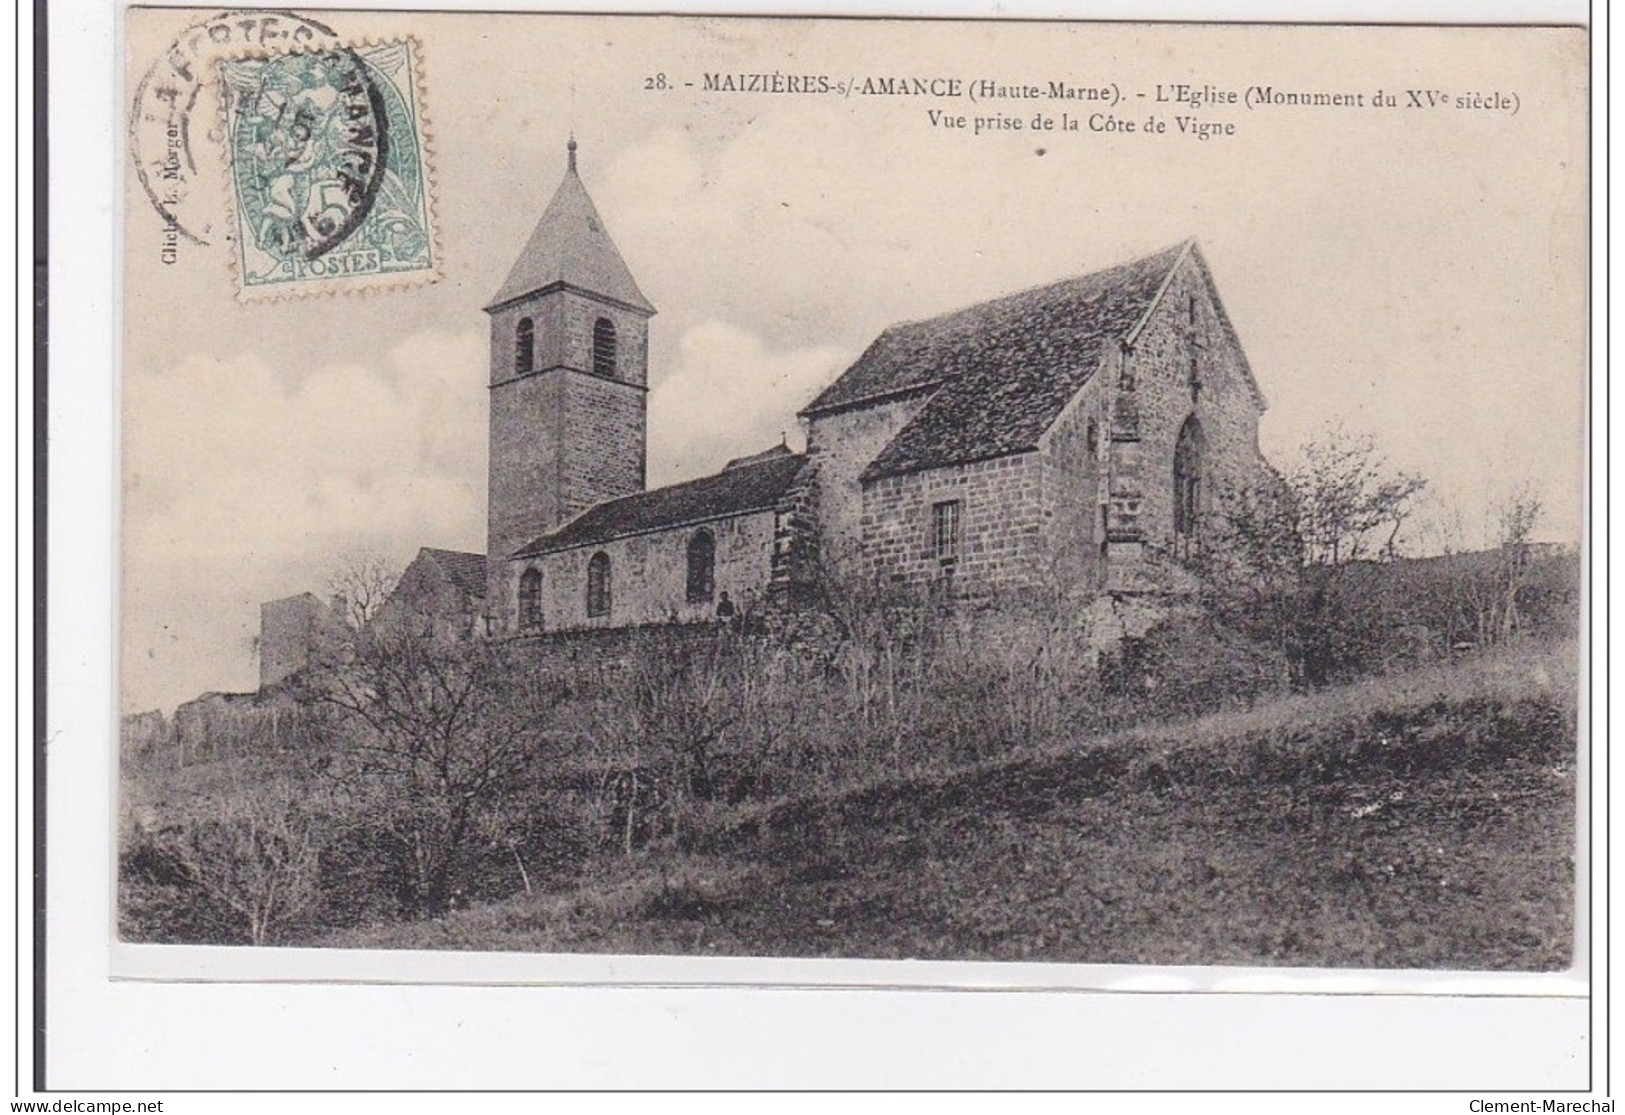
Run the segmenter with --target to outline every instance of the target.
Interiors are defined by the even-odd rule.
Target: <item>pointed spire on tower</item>
[[[550,202],[488,311],[560,284],[614,301],[645,314],[656,312],[645,298],[608,233],[577,172],[577,144],[572,132],[567,143],[567,169]]]

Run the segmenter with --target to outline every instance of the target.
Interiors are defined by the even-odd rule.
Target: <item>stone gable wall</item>
[[[1212,515],[1218,494],[1223,488],[1259,482],[1269,474],[1257,443],[1260,407],[1246,378],[1244,356],[1223,325],[1201,270],[1194,258],[1187,258],[1176,271],[1164,296],[1129,352],[1117,359],[1118,373],[1111,378],[1110,494],[1112,518],[1111,588],[1127,591],[1178,588],[1187,584],[1174,559],[1173,465],[1176,440],[1186,419],[1195,414],[1204,438],[1201,496],[1202,515]],[[1194,349],[1198,389],[1192,397],[1189,368]]]
[[[405,570],[391,593],[372,620],[373,625],[387,629],[398,624],[428,622],[436,635],[449,638],[462,638],[483,633],[481,601],[468,595],[453,582],[434,558],[420,554]]]
[[[1107,588],[1118,591],[1180,590],[1190,585],[1174,559],[1173,468],[1175,444],[1184,421],[1194,413],[1204,438],[1201,491],[1203,514],[1212,514],[1219,491],[1258,482],[1269,475],[1256,443],[1260,408],[1246,375],[1244,356],[1226,329],[1198,262],[1186,258],[1129,353],[1107,352],[1100,369],[1043,437],[1039,452],[883,479],[861,486],[862,573],[899,583],[920,584],[951,579],[957,594],[972,596],[1017,585],[1043,585],[1085,595]],[[932,552],[932,505],[960,500],[960,556],[949,574]],[[876,438],[827,451],[833,460],[878,452],[885,440]],[[839,488],[821,506],[842,508]],[[1194,352],[1196,392],[1192,392],[1191,360]],[[870,428],[879,433],[882,426],[870,416]]]

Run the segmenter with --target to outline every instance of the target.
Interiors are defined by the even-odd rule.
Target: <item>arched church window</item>
[[[611,571],[610,560],[607,554],[601,551],[594,554],[588,563],[587,590],[587,616],[592,617],[607,616],[611,609]]]
[[[534,367],[535,346],[534,341],[534,323],[531,318],[526,317],[519,320],[516,330],[514,368],[515,374],[522,375],[529,373]]]
[[[1097,420],[1091,417],[1086,423],[1086,450],[1092,457],[1098,453],[1099,445],[1099,430]]]
[[[1186,420],[1179,433],[1175,446],[1173,466],[1173,516],[1176,555],[1187,559],[1194,553],[1199,539],[1203,480],[1203,438],[1200,425],[1194,415]]]
[[[539,630],[542,626],[542,603],[541,599],[542,575],[540,571],[531,567],[522,574],[519,585],[519,623],[522,630]]]
[[[593,327],[593,341],[592,362],[594,374],[613,378],[617,367],[617,333],[613,322],[606,318],[598,318]]]
[[[687,547],[686,598],[688,603],[708,603],[714,598],[715,538],[709,530],[701,529],[690,538]]]

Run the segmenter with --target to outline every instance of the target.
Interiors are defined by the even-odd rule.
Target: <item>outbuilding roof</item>
[[[486,591],[486,556],[482,554],[423,547],[418,556],[431,558],[455,587],[470,597],[484,598]]]
[[[734,463],[717,474],[597,504],[558,529],[527,544],[513,556],[523,558],[606,542],[619,537],[653,532],[774,508],[796,481],[807,459],[805,454],[775,452],[751,463]]]

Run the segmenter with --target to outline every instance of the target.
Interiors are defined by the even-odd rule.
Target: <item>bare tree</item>
[[[370,622],[394,590],[401,574],[393,563],[379,553],[368,551],[350,555],[339,560],[328,577],[328,589],[345,622],[353,629],[360,630]]]
[[[1197,559],[1208,609],[1226,625],[1286,654],[1295,684],[1319,684],[1368,669],[1381,659],[1403,617],[1393,615],[1369,562],[1393,560],[1427,483],[1420,475],[1390,469],[1372,436],[1353,434],[1334,422],[1304,446],[1299,465],[1279,482],[1220,492],[1212,519],[1214,540]]]
[[[183,820],[174,848],[177,859],[201,897],[197,913],[227,935],[261,946],[271,942],[314,910],[321,900],[319,863],[325,819],[309,786],[285,778],[269,777],[233,786],[223,794],[202,799]]]
[[[1306,547],[1295,495],[1283,480],[1221,489],[1210,522],[1214,537],[1196,557],[1203,604],[1219,622],[1285,654],[1295,683],[1302,680],[1305,656],[1314,634],[1308,627],[1313,618],[1307,608],[1304,572]]]
[[[561,689],[490,641],[449,638],[427,619],[384,625],[356,632],[348,645],[312,674],[305,696],[313,707],[327,711],[322,724],[332,746],[327,772],[355,812],[372,820],[390,845],[402,877],[397,880],[404,904],[419,916],[441,913],[451,905],[459,872],[483,835],[502,827],[505,812],[523,807],[552,711],[562,701]]]
[[[1417,474],[1391,470],[1371,434],[1350,433],[1340,422],[1332,422],[1304,447],[1301,462],[1287,477],[1296,499],[1298,527],[1308,562],[1329,565],[1370,558],[1388,560],[1396,556],[1398,539],[1428,483]]]
[[[1451,634],[1465,634],[1479,646],[1500,645],[1514,640],[1525,626],[1523,600],[1534,578],[1536,565],[1531,540],[1544,512],[1544,499],[1531,481],[1525,479],[1512,487],[1487,507],[1483,532],[1492,548],[1480,553],[1468,552],[1463,540],[1466,533],[1459,512],[1446,517],[1441,526],[1444,553],[1451,558],[1448,582],[1454,623],[1460,630]]]
[[[736,628],[720,627],[708,633],[647,631],[636,634],[616,667],[601,677],[601,699],[595,703],[593,734],[598,749],[600,833],[629,854],[641,840],[657,833],[669,833],[682,842],[696,806],[719,796],[725,776],[719,756],[758,698],[767,664],[754,653],[756,645]]]
[[[1528,585],[1533,564],[1530,542],[1544,511],[1544,500],[1532,481],[1525,480],[1506,495],[1497,505],[1496,514],[1499,566],[1497,578],[1500,602],[1494,624],[1497,642],[1509,642],[1521,628],[1520,596]]]

